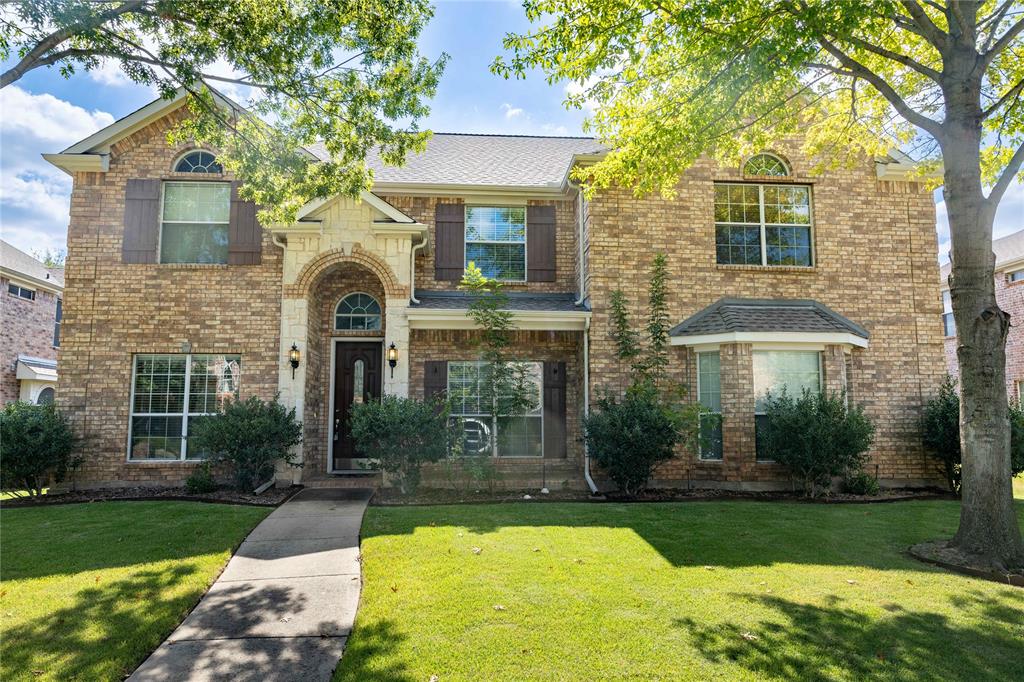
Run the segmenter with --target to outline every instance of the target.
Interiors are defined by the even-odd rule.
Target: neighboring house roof
[[[605,150],[595,139],[587,137],[560,137],[435,133],[422,153],[408,155],[404,166],[398,167],[385,165],[375,150],[367,159],[367,164],[374,172],[374,187],[385,188],[392,185],[489,186],[507,188],[562,189],[574,157],[578,155],[599,153]],[[309,148],[322,159],[327,153],[320,144]]]
[[[19,380],[28,380],[52,382],[56,382],[58,377],[57,368],[57,361],[18,354],[16,369],[16,378]]]
[[[822,342],[840,342],[863,346],[870,335],[864,328],[817,301],[811,300],[722,298],[670,329],[670,336],[680,339],[674,344],[679,345],[716,342],[772,340],[775,335],[798,334],[810,340],[814,338]]]
[[[996,272],[1009,265],[1019,264],[1024,267],[1024,229],[992,241],[992,248],[996,258],[995,267]],[[948,278],[952,266],[951,262],[947,262],[940,269],[940,282],[943,289],[948,289]]]
[[[58,293],[64,288],[63,268],[48,268],[39,260],[4,241],[0,240],[0,271],[4,276],[23,281],[27,284],[37,286],[46,290]]]
[[[588,309],[582,305],[575,305],[575,294],[511,292],[505,294],[508,300],[507,310],[515,311],[576,312],[584,312]],[[475,297],[468,292],[448,292],[418,291],[417,295],[418,303],[411,304],[410,308],[436,310],[467,310]]]

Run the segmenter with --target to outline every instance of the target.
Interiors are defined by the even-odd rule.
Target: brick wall
[[[921,406],[942,376],[942,350],[934,203],[930,191],[917,184],[878,181],[873,162],[812,176],[809,162],[794,149],[783,149],[783,156],[791,161],[794,175],[787,182],[812,185],[815,265],[808,269],[716,265],[713,181],[743,181],[739,169],[722,167],[706,158],[687,171],[673,200],[651,195],[637,200],[629,191],[615,189],[599,193],[588,205],[588,295],[593,311],[591,335],[592,390],[622,384],[625,374],[615,359],[609,332],[609,301],[612,290],[621,287],[628,296],[635,326],[642,326],[645,313],[648,274],[652,258],[658,251],[668,254],[670,319],[673,325],[722,297],[777,298],[814,298],[868,329],[870,346],[843,359],[850,394],[864,404],[877,429],[868,470],[891,482],[936,480],[936,467],[923,455],[917,425]],[[722,401],[731,401],[736,414],[724,416],[725,458],[722,464],[697,463],[694,453],[681,453],[658,477],[675,481],[699,478],[725,481],[736,477],[783,480],[785,475],[770,465],[757,464],[752,472],[742,467],[753,458],[753,401],[748,347],[722,347]],[[673,349],[673,371],[678,380],[691,385],[695,365],[684,350]]]
[[[1008,399],[1024,400],[1024,395],[1018,394],[1018,386],[1024,383],[1024,321],[1024,281],[1009,282],[1005,272],[996,272],[994,278],[996,297],[999,307],[1011,315],[1011,324],[1006,343],[1006,384]],[[956,337],[945,337],[944,343],[945,368],[954,377],[959,376]]]
[[[53,340],[57,295],[37,288],[34,301],[11,295],[8,290],[9,280],[0,277],[0,405],[19,399],[19,386],[16,376],[17,356],[21,354],[46,359],[57,359],[57,350],[53,345]]]
[[[85,463],[76,475],[76,484],[123,482],[176,483],[184,479],[195,465],[183,462],[126,462],[132,358],[134,353],[178,353],[186,341],[195,353],[241,353],[241,395],[270,399],[277,390],[279,365],[278,348],[281,300],[281,252],[265,233],[261,266],[200,265],[126,265],[121,263],[125,185],[128,179],[194,177],[170,172],[171,164],[185,148],[169,149],[165,134],[178,118],[173,114],[151,124],[114,145],[107,173],[76,173],[71,200],[58,404],[70,416],[84,440]]]

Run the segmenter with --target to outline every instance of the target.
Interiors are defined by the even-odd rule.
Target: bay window
[[[701,352],[697,354],[698,372],[698,400],[705,410],[700,417],[700,433],[699,456],[701,460],[721,460],[723,456],[720,369],[720,355],[718,351],[712,352]]]
[[[778,351],[753,351],[753,384],[755,400],[755,419],[757,450],[757,460],[766,461],[762,454],[761,443],[761,436],[768,424],[766,412],[768,395],[777,396],[784,390],[790,397],[799,398],[805,390],[817,394],[821,389],[822,374],[821,367],[821,353],[817,351]]]
[[[227,355],[148,354],[134,356],[129,437],[129,460],[166,460],[201,459],[206,455],[188,443],[190,427],[205,417],[217,413],[227,400],[237,399],[239,394],[240,368],[240,355]]]
[[[543,453],[542,363],[525,363],[528,381],[534,392],[533,408],[522,414],[494,415],[495,410],[488,399],[489,364],[484,362],[448,362],[448,394],[452,407],[452,419],[461,422],[463,430],[463,453],[468,456],[523,457],[541,457]]]

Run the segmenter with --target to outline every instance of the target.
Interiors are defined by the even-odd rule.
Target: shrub
[[[877,479],[866,472],[860,471],[849,474],[844,480],[843,485],[844,492],[856,495],[877,495],[880,491],[880,487]]]
[[[874,426],[860,407],[848,408],[844,394],[826,392],[814,393],[806,391],[797,399],[783,392],[778,395],[767,395],[767,427],[760,433],[758,446],[763,449],[765,457],[784,466],[801,482],[805,496],[815,496],[821,488],[829,487],[833,476],[849,476],[861,470],[873,438]]]
[[[961,459],[959,417],[960,403],[955,379],[948,375],[941,384],[937,395],[926,403],[921,421],[922,437],[923,443],[927,451],[941,462],[950,488],[959,495],[961,484]],[[1011,432],[1011,477],[1024,471],[1024,409],[1019,402],[1011,402],[1008,409]]]
[[[657,466],[673,457],[675,446],[683,440],[683,421],[690,412],[680,411],[675,404],[665,401],[652,384],[637,384],[630,388],[620,400],[610,394],[599,398],[594,411],[584,419],[584,433],[590,455],[621,491],[628,495],[635,495],[646,486]]]
[[[296,420],[295,410],[286,408],[276,399],[265,402],[254,396],[244,401],[227,401],[219,414],[196,421],[191,424],[190,438],[199,449],[208,453],[213,462],[227,462],[232,471],[236,488],[249,492],[268,480],[274,475],[277,462],[281,460],[291,466],[300,466],[290,449],[302,441],[302,423]]]
[[[81,459],[71,456],[78,443],[67,419],[57,411],[53,404],[39,405],[19,401],[6,405],[0,413],[0,487],[11,490],[25,490],[33,499],[42,494],[42,490],[51,478],[56,482],[63,481],[69,470],[81,464]]]
[[[185,484],[186,490],[192,494],[201,494],[213,492],[217,489],[217,485],[212,474],[212,469],[210,461],[205,461],[197,467],[195,471],[186,479]]]
[[[351,416],[351,429],[357,448],[368,457],[376,461],[381,469],[393,477],[403,495],[414,492],[420,481],[420,472],[423,462],[437,462],[447,454],[451,440],[451,429],[448,418],[449,410],[446,403],[385,395],[380,400],[354,405]]]

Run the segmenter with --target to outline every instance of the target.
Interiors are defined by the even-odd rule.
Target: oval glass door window
[[[359,403],[360,404],[364,402],[365,368],[365,362],[361,359],[357,359],[353,365],[353,403]]]

